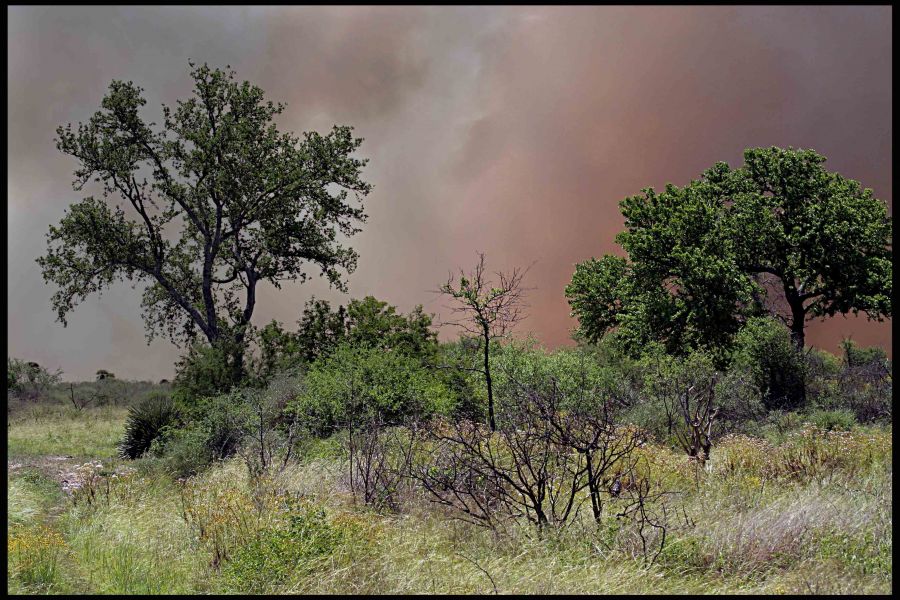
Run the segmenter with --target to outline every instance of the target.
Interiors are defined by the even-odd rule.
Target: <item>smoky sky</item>
[[[188,60],[232,69],[288,106],[277,122],[284,131],[325,131],[335,124],[349,124],[365,140],[358,154],[370,159],[363,176],[375,186],[366,203],[369,221],[351,243],[361,256],[345,297],[320,280],[261,291],[254,323],[275,319],[292,326],[311,295],[339,302],[371,294],[409,311],[417,303],[439,316],[448,312],[434,291],[452,269],[472,266],[480,250],[494,270],[534,264],[528,275],[530,315],[519,327],[552,347],[568,343],[574,325],[563,291],[579,261],[619,250],[613,237],[623,227],[618,201],[647,187],[683,185],[719,160],[739,166],[744,148],[769,145],[813,148],[828,158],[827,167],[859,181],[892,206],[892,9],[888,7],[215,7],[9,7],[8,12],[8,354],[64,369],[67,379],[89,378],[101,367],[133,380],[171,377],[179,351],[162,339],[147,346],[140,316],[140,290],[123,283],[79,305],[66,328],[57,323],[35,259],[46,250],[45,233],[81,195],[70,187],[75,161],[55,150],[55,127],[89,119],[113,79],[131,80],[145,89],[147,119],[161,122],[161,107],[191,94]],[[809,325],[808,343],[834,351],[842,336],[890,348],[890,324],[839,317]]]

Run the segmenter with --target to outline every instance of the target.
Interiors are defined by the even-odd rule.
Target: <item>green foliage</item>
[[[130,408],[125,428],[125,435],[119,445],[120,456],[131,459],[139,458],[149,450],[154,440],[160,436],[164,428],[172,426],[177,421],[177,413],[173,401],[166,395],[155,395],[148,398]]]
[[[805,397],[805,366],[802,354],[798,352],[792,343],[788,329],[770,317],[757,317],[749,320],[736,336],[733,357],[733,364],[740,368],[746,368],[752,375],[753,381],[763,394],[763,401],[767,410],[790,410],[801,408]]]
[[[610,396],[622,401],[630,398],[631,389],[630,382],[625,374],[614,366],[601,364],[592,348],[560,349],[554,352],[549,352],[532,339],[521,342],[513,341],[497,348],[492,357],[492,370],[495,375],[495,387],[499,406],[525,389],[549,393],[551,385],[561,398],[565,398],[564,408],[568,410],[588,407],[602,402]]]
[[[853,412],[846,410],[835,410],[829,411],[821,410],[817,410],[810,413],[808,417],[809,422],[821,429],[827,431],[837,430],[840,431],[847,431],[857,424],[856,417]]]
[[[61,323],[87,297],[123,280],[146,284],[142,304],[147,337],[164,334],[177,343],[192,340],[198,329],[211,345],[227,339],[238,381],[260,281],[279,287],[284,280],[307,280],[310,265],[341,290],[345,288],[341,273],[354,271],[358,255],[340,242],[359,231],[357,224],[366,220],[361,203],[372,187],[360,178],[366,161],[352,157],[363,141],[352,136],[352,127],[335,126],[329,134],[306,133],[301,137],[279,131],[274,122],[285,106],[265,100],[263,90],[247,82],[238,83],[233,72],[190,64],[195,93],[172,108],[164,105],[162,127],[146,124],[140,114],[145,103],[142,89],[131,82],[113,80],[99,110],[85,123],[57,128],[57,148],[78,161],[73,188],[80,192],[90,181],[102,185],[103,198],[89,196],[71,206],[58,225],[49,227],[47,254],[37,259],[46,282],[58,287],[51,301]],[[130,213],[106,200],[112,195],[128,205]]]
[[[347,307],[347,339],[351,344],[371,348],[400,352],[406,355],[424,360],[434,356],[437,345],[437,333],[431,329],[433,317],[423,312],[423,307],[419,305],[406,315],[398,314],[396,308],[371,296],[367,296],[361,300],[352,300]]]
[[[802,348],[805,321],[810,318],[862,311],[875,320],[891,316],[892,226],[885,205],[858,183],[823,169],[824,158],[810,150],[759,148],[745,151],[745,166],[734,170],[723,162],[704,172],[701,178],[681,188],[669,184],[660,194],[649,188],[620,202],[627,229],[616,238],[628,255],[627,259],[610,255],[580,263],[566,292],[583,337],[595,342],[614,329],[621,344],[636,356],[651,340],[661,342],[669,353],[685,354],[696,348],[727,352],[744,320],[762,313],[763,307],[787,303],[794,345]],[[781,290],[775,297],[768,297],[768,288]]]
[[[424,416],[435,413],[448,414],[453,410],[451,395],[442,381],[423,367],[417,359],[395,351],[387,351],[364,346],[359,347],[344,343],[339,346],[330,357],[316,361],[305,376],[305,388],[292,408],[307,426],[317,433],[330,433],[334,428],[375,417],[390,421],[413,415]]]
[[[308,575],[322,558],[326,558],[342,545],[351,542],[355,533],[351,524],[336,524],[329,519],[322,507],[289,499],[285,527],[264,530],[254,540],[240,548],[223,570],[223,577],[228,590],[257,594],[273,590],[288,578]]]
[[[296,333],[285,331],[278,322],[273,321],[260,330],[257,339],[260,352],[254,368],[257,383],[264,384],[278,372],[306,366],[321,358],[326,358],[343,342],[356,346],[397,352],[426,361],[434,358],[437,348],[436,332],[431,329],[433,317],[423,312],[422,306],[417,306],[407,315],[399,314],[396,308],[371,296],[352,300],[346,309],[341,305],[333,312],[328,301],[312,299],[306,304]]]
[[[261,385],[269,381],[279,372],[298,368],[306,363],[306,352],[300,349],[300,336],[284,330],[278,321],[273,320],[258,331],[256,340],[260,355],[251,368],[254,384]]]
[[[228,391],[241,380],[235,380],[235,357],[234,348],[223,342],[210,345],[196,340],[189,348],[189,352],[176,363],[176,374],[173,384],[173,398],[182,403],[189,403],[196,399],[214,396]]]
[[[250,414],[240,390],[217,396],[193,398],[190,402],[176,401],[180,422],[166,428],[153,445],[153,454],[162,459],[164,469],[176,476],[185,477],[199,473],[213,462],[231,457],[235,454],[241,442]]]
[[[329,355],[346,336],[346,309],[342,306],[338,306],[337,310],[332,312],[328,301],[312,298],[305,306],[301,318],[298,322],[298,329],[295,337],[300,355],[307,363],[311,363],[320,357]]]

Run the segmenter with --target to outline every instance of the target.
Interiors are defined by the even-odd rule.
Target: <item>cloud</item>
[[[128,377],[170,377],[176,350],[163,341],[144,346],[138,292],[124,286],[79,307],[69,329],[56,324],[34,258],[44,251],[43,233],[78,196],[70,187],[73,162],[56,151],[52,142],[56,125],[89,118],[112,78],[130,79],[147,89],[147,117],[160,121],[159,105],[189,94],[188,59],[232,66],[240,77],[262,86],[270,99],[289,103],[279,126],[297,132],[351,123],[366,140],[360,153],[371,159],[365,175],[375,186],[366,206],[371,219],[352,243],[361,255],[358,271],[349,278],[352,297],[375,294],[406,310],[419,303],[440,314],[443,303],[431,292],[451,269],[473,265],[476,250],[485,252],[492,269],[536,263],[529,274],[531,317],[521,326],[551,345],[566,343],[572,326],[563,292],[577,261],[617,250],[613,240],[622,224],[617,202],[645,187],[686,182],[720,159],[739,165],[743,148],[759,145],[813,147],[829,158],[829,167],[874,189],[878,197],[892,203],[891,8],[885,7],[138,7],[10,7],[9,16],[8,124],[9,344],[13,354],[59,364],[73,377],[90,377],[100,367]],[[292,323],[311,294],[346,301],[318,279],[306,285],[261,290],[257,323],[273,318]],[[889,327],[841,318],[810,326],[809,341],[833,349],[842,334],[890,346]]]

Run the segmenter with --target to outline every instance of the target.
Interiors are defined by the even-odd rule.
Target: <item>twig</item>
[[[457,552],[455,553],[468,561],[485,574],[489,579],[493,587],[494,593],[495,595],[499,595],[499,591],[493,578],[490,573],[475,561],[461,552]]]

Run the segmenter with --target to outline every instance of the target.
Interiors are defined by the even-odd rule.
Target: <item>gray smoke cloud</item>
[[[128,378],[170,378],[178,350],[160,339],[147,346],[140,319],[139,292],[123,284],[79,306],[66,329],[55,322],[49,301],[53,290],[44,285],[34,259],[45,251],[44,232],[79,195],[70,188],[74,162],[56,151],[53,142],[56,125],[85,120],[95,111],[111,79],[132,80],[146,89],[148,115],[160,121],[159,106],[190,94],[188,60],[230,67],[288,106],[278,125],[297,132],[350,123],[365,140],[360,153],[371,159],[365,174],[375,186],[367,205],[370,221],[352,243],[362,257],[349,281],[351,298],[373,294],[406,310],[419,303],[440,316],[444,303],[432,293],[450,270],[473,265],[478,249],[495,269],[536,263],[529,274],[531,316],[519,327],[552,346],[567,343],[574,324],[562,292],[578,261],[618,250],[612,238],[623,226],[617,202],[645,187],[687,183],[719,159],[739,165],[744,147],[775,145],[814,148],[829,158],[829,167],[872,188],[878,197],[892,204],[892,9],[888,7],[252,7],[9,7],[8,12],[8,353],[65,370],[68,379],[88,378],[101,367]],[[262,290],[255,322],[294,322],[310,295],[346,302],[319,279],[306,284]],[[892,345],[889,324],[841,317],[810,325],[809,343],[832,350],[847,334],[863,344]]]

